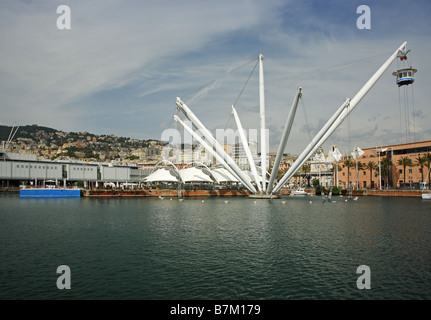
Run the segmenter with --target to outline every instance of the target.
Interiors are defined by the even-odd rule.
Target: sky
[[[418,69],[415,84],[397,88],[392,72],[401,67],[404,62],[396,60],[346,120],[324,144],[325,153],[333,143],[345,154],[355,146],[363,148],[431,139],[429,96],[431,37],[431,2],[426,0],[401,1],[397,0],[360,1],[310,0],[256,0],[214,1],[174,0],[170,1],[120,0],[60,1],[0,0],[0,125],[36,124],[66,131],[108,134],[139,139],[160,139],[165,129],[176,128],[173,116],[176,112],[175,100],[179,96],[210,130],[236,128],[230,106],[235,105],[244,127],[248,131],[259,128],[259,74],[256,66],[259,54],[263,54],[265,88],[266,126],[269,131],[270,152],[276,152],[297,87],[302,86],[302,96],[285,152],[298,155],[346,98],[352,98],[372,75],[403,42],[407,41],[408,64]],[[357,22],[364,12],[356,13],[360,4],[370,7],[370,29],[358,29]],[[58,29],[57,20],[64,22],[62,12],[56,13],[60,4],[70,7],[70,29]]]

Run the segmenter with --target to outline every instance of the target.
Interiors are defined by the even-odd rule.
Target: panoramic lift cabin
[[[396,76],[396,84],[400,87],[406,85],[413,84],[415,80],[415,74],[417,71],[417,69],[415,69],[410,66],[410,67],[400,69],[395,72],[392,73],[392,75]],[[407,53],[411,50],[409,50],[400,54],[398,57],[401,61],[407,61]]]
[[[412,84],[415,80],[415,74],[417,71],[418,70],[413,68],[409,67],[411,68],[404,68],[392,73],[395,77],[396,75],[396,82],[399,88],[400,86]]]

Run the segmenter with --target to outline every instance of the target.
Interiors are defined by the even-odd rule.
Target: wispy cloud
[[[210,129],[224,128],[229,121],[231,105],[236,101],[255,64],[259,52],[265,55],[264,63],[267,111],[267,125],[271,130],[271,148],[276,149],[297,85],[303,87],[303,100],[299,108],[306,108],[307,119],[314,132],[339,107],[346,97],[352,97],[392,52],[404,41],[409,41],[414,63],[419,70],[414,92],[415,114],[417,128],[426,128],[429,74],[425,70],[429,67],[431,3],[421,1],[409,1],[410,11],[386,1],[368,1],[372,11],[372,29],[359,31],[356,27],[358,1],[291,1],[273,0],[265,2],[254,0],[226,1],[77,1],[0,1],[0,105],[3,124],[9,124],[17,121],[51,126],[64,130],[104,132],[108,127],[114,134],[144,138],[156,138],[161,135],[160,128],[170,124],[177,96],[182,97]],[[390,131],[398,132],[400,114],[397,89],[389,69],[351,116],[351,135],[363,139],[363,145],[374,144],[376,140],[388,139]],[[237,109],[246,128],[258,127],[258,74],[256,70],[240,98]],[[306,120],[302,111],[298,109],[297,122],[293,127],[289,143],[292,153],[298,153],[308,140],[308,135],[300,130]],[[56,7],[61,4],[69,5],[72,13],[72,30],[56,29]],[[400,30],[393,25],[401,16],[410,22]],[[374,134],[364,135],[367,130]]]

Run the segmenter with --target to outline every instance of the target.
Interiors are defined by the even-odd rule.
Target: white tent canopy
[[[152,173],[144,179],[144,182],[181,182],[175,174],[176,173],[177,173],[174,169],[166,167],[165,168],[161,168]]]
[[[216,180],[219,183],[234,182],[238,182],[238,179],[233,176],[229,171],[224,168],[215,168],[217,169],[212,169],[211,172],[213,176]]]
[[[211,172],[208,172],[203,171],[208,169],[203,169],[195,167],[190,167],[179,171],[182,179],[185,183],[189,182],[214,182],[209,174],[207,174]]]

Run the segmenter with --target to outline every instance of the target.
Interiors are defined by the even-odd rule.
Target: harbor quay
[[[88,197],[248,197],[251,193],[222,168],[194,167],[174,169],[167,166],[162,167],[133,165],[115,165],[111,163],[96,163],[73,160],[69,161],[58,161],[40,160],[34,155],[10,153],[3,153],[0,163],[0,191],[18,191],[22,188],[41,188],[50,187],[69,188],[76,187],[81,190],[81,196]],[[421,197],[423,189],[427,189],[429,170],[425,162],[421,167],[415,161],[431,151],[431,140],[413,143],[373,148],[364,148],[364,154],[357,160],[360,164],[357,171],[354,160],[345,155],[339,162],[331,162],[329,155],[319,163],[314,157],[310,160],[312,172],[299,171],[289,183],[278,191],[278,196],[288,196],[299,187],[303,187],[308,195],[320,194],[323,189],[327,195],[335,185],[339,190],[332,195],[376,196]],[[398,163],[402,157],[411,159],[411,163],[405,168]],[[319,180],[321,188],[307,187],[312,180]],[[372,162],[377,166],[373,170],[367,169],[366,164]],[[405,172],[408,183],[403,183]],[[389,172],[387,163],[392,163]],[[380,157],[380,176],[378,166]]]

